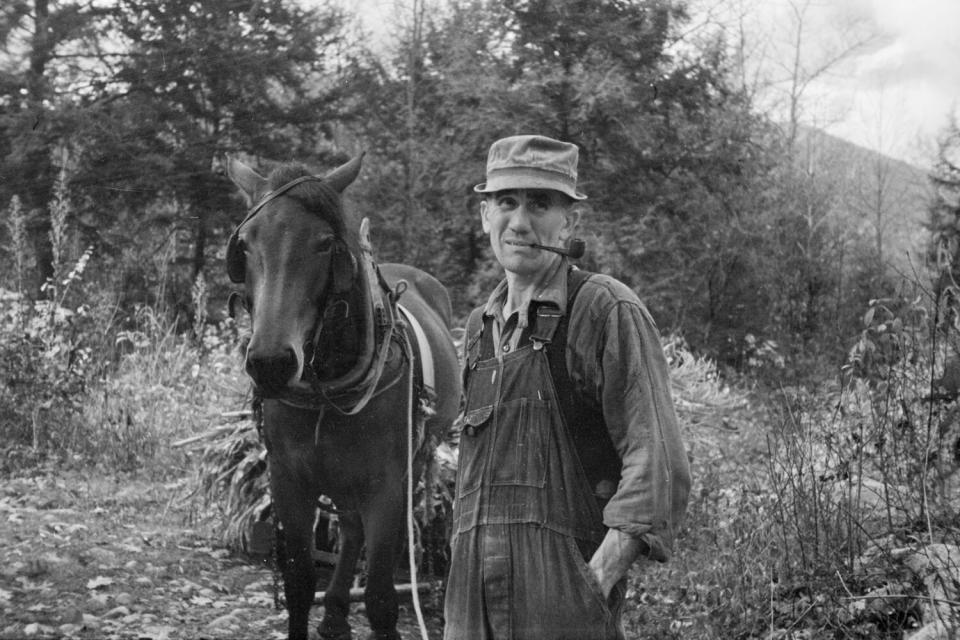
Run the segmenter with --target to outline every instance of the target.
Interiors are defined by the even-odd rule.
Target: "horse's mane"
[[[343,209],[341,194],[322,181],[306,181],[291,189],[286,195],[295,199],[307,210],[317,215],[331,226],[337,236],[345,240],[351,249],[357,249],[357,232],[358,226],[352,216]],[[277,189],[298,178],[315,174],[304,165],[299,163],[284,163],[273,169],[267,177],[269,191]]]

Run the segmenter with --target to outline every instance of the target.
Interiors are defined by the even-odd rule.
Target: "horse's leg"
[[[325,640],[348,640],[352,637],[348,620],[350,591],[356,567],[363,545],[363,531],[359,513],[355,511],[342,511],[339,518],[340,547],[335,568],[324,596],[324,617],[318,629],[321,638]]]
[[[378,640],[400,640],[396,628],[398,616],[398,598],[394,583],[394,573],[401,540],[400,535],[403,530],[404,502],[402,475],[393,486],[385,486],[364,505],[362,515],[366,538],[367,568],[367,583],[364,595],[366,609],[372,632],[371,638]]]
[[[313,527],[315,519],[318,493],[299,482],[281,465],[271,465],[271,483],[273,502],[283,528],[284,550],[281,569],[284,581],[284,590],[289,615],[288,634],[290,640],[306,640],[308,636],[309,611],[315,596],[316,578],[311,551],[314,541]]]

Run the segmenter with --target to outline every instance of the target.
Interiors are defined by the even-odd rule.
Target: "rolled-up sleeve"
[[[622,461],[618,487],[604,508],[604,525],[645,541],[651,560],[668,561],[674,540],[686,509],[691,480],[689,466],[671,396],[669,372],[657,328],[648,311],[631,290],[618,281],[595,275],[587,292],[588,306],[577,305],[582,311],[571,316],[568,344],[568,366],[575,380],[579,379],[583,391],[600,404],[608,431]]]

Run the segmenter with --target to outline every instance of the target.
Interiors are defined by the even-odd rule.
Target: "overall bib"
[[[560,410],[546,352],[550,345],[535,338],[544,331],[534,326],[534,338],[512,352],[481,359],[481,353],[494,354],[489,327],[468,345],[465,421],[461,439],[453,528],[451,567],[445,605],[445,640],[617,640],[623,637],[619,612],[623,597],[624,580],[613,589],[608,603],[586,562],[606,534],[600,509],[571,441],[571,435]]]

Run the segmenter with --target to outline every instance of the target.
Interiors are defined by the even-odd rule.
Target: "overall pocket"
[[[489,424],[495,407],[491,405],[472,409],[468,408],[464,414],[461,435],[459,443],[458,464],[456,480],[457,494],[463,496],[479,489],[482,483],[486,457],[486,441],[490,431]]]
[[[588,562],[583,557],[575,539],[567,536],[566,541],[567,545],[568,561],[574,566],[581,579],[579,586],[583,593],[584,602],[592,602],[600,611],[605,622],[609,622],[612,613],[608,599],[603,595],[602,588]]]
[[[544,487],[546,483],[549,448],[551,443],[550,420],[550,407],[549,402],[527,398],[521,398],[500,404],[491,433],[493,437],[490,454],[490,485],[499,485]]]

